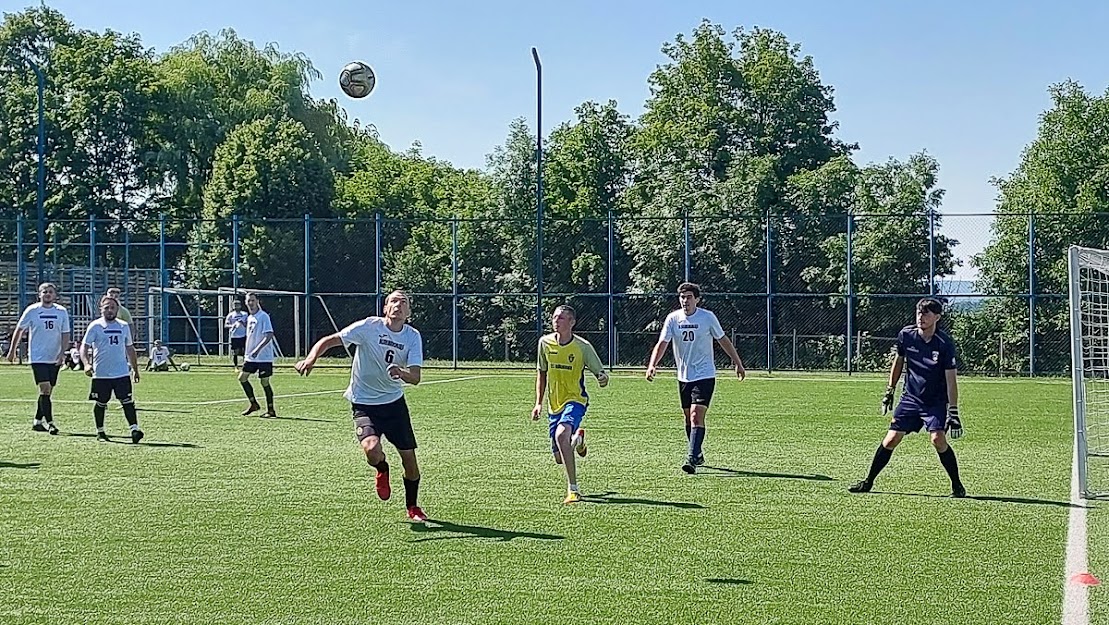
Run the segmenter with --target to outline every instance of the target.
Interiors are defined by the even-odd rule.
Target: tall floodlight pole
[[[537,110],[537,122],[536,173],[537,177],[536,186],[536,269],[537,291],[536,326],[537,335],[541,336],[543,332],[543,307],[542,303],[543,291],[543,271],[542,258],[543,236],[543,215],[542,166],[542,65],[536,48],[532,47],[531,51],[536,70],[537,90],[536,102]]]

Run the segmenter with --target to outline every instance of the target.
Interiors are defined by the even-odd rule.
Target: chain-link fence
[[[161,338],[179,353],[215,356],[228,353],[224,318],[237,294],[257,290],[275,325],[280,351],[286,357],[302,356],[316,340],[353,321],[379,312],[384,294],[401,287],[413,295],[413,323],[424,336],[426,357],[441,367],[489,363],[530,367],[539,335],[549,331],[549,317],[555,305],[570,302],[578,311],[577,329],[611,366],[642,366],[658,336],[662,318],[677,306],[675,287],[685,279],[699,283],[705,294],[704,306],[714,311],[750,369],[885,371],[898,330],[913,322],[914,302],[923,295],[937,295],[949,301],[944,323],[959,345],[963,370],[991,374],[1061,374],[1068,368],[1065,250],[1070,243],[1106,248],[1108,240],[1069,240],[1074,215],[935,215],[791,215],[666,218],[546,219],[539,247],[535,220],[415,219],[172,220],[168,219],[52,221],[43,233],[45,254],[40,275],[36,223],[22,220],[0,221],[0,343],[9,335],[23,307],[34,301],[38,282],[53,281],[74,318],[77,336],[97,314],[96,303],[110,285],[122,289],[141,347]],[[1109,232],[1109,215],[1084,215],[1082,232]]]

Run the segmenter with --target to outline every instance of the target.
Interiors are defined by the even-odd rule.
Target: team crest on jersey
[[[933,351],[932,354],[932,360],[938,362],[939,360],[940,352],[938,351]]]
[[[568,361],[571,363],[573,363],[575,359],[575,358],[574,354],[569,354],[568,357]]]

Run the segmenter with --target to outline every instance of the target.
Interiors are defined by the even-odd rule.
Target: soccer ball
[[[364,98],[372,92],[376,83],[376,77],[372,68],[361,61],[354,61],[344,66],[339,75],[339,84],[344,93],[353,98]]]
[[[183,363],[181,366],[181,370],[186,372],[190,370],[190,364],[188,363]]]

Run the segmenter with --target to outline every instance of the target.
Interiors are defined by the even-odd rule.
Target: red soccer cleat
[[[407,508],[407,517],[412,521],[418,523],[423,523],[427,521],[427,517],[426,515],[419,506],[412,506]]]
[[[380,470],[375,477],[375,483],[376,491],[380,499],[384,501],[389,499],[391,495],[391,488],[389,480],[389,471],[381,472]]]

